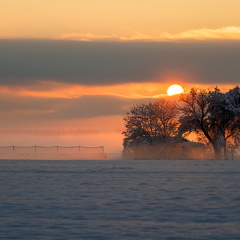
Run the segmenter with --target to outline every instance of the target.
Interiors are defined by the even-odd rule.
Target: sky
[[[152,0],[148,1],[138,0],[124,0],[118,1],[100,0],[0,0],[0,106],[0,145],[61,145],[104,146],[107,153],[120,153],[122,149],[122,132],[124,128],[123,117],[131,106],[152,101],[160,97],[166,97],[167,88],[172,84],[180,84],[187,93],[192,87],[213,88],[217,86],[224,92],[239,84],[240,74],[239,64],[240,60],[240,0],[234,0]]]

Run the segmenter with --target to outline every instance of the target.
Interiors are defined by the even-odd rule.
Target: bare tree
[[[141,146],[154,146],[161,139],[167,138],[172,136],[176,136],[178,132],[178,122],[176,116],[178,111],[175,103],[163,99],[159,99],[153,103],[137,105],[132,107],[130,111],[128,112],[124,118],[126,130],[122,133],[125,136],[123,144],[125,152],[131,149],[141,148]]]
[[[228,152],[232,152],[231,153],[233,159],[233,153],[238,147],[239,149],[240,141],[240,89],[237,85],[235,88],[231,89],[224,95],[225,97],[221,99],[221,111],[216,111],[221,114],[216,114],[215,119],[220,119],[220,130],[222,133],[224,140],[225,138],[224,147],[224,152],[226,160],[228,157]]]
[[[223,154],[225,159],[228,159],[227,148],[235,141],[235,146],[240,133],[240,95],[239,88],[237,87],[225,94],[221,93],[217,87],[213,92],[205,89],[192,89],[189,94],[181,94],[180,99],[179,109],[182,113],[180,120],[179,134],[194,132],[199,136],[203,135],[213,148],[215,158],[220,159]]]

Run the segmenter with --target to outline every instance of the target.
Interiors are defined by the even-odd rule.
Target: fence
[[[0,159],[32,159],[51,160],[55,159],[57,160],[86,159],[107,159],[107,155],[104,151],[104,146],[96,147],[73,146],[68,147],[66,146],[0,146]]]

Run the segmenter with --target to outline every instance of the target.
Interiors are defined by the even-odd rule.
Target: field
[[[240,161],[210,161],[162,160],[158,161],[150,160],[143,161],[104,160],[88,161],[80,160],[76,161],[32,160],[0,160],[0,178],[1,186],[0,213],[0,238],[5,240],[12,239],[46,239],[90,239],[94,240],[135,239],[174,239],[179,240],[186,239],[219,239],[239,239],[240,233],[239,225],[240,221]]]

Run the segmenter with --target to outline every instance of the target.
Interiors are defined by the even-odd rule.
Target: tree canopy
[[[221,159],[224,155],[224,159],[228,159],[228,150],[236,148],[239,144],[240,128],[240,91],[238,85],[235,88],[230,90],[225,94],[220,92],[221,91],[217,88],[212,91],[204,89],[191,89],[190,94],[182,94],[180,97],[179,109],[181,112],[181,116],[179,120],[180,124],[179,130],[180,134],[194,132],[199,136],[203,136],[213,149],[214,153],[216,159]]]
[[[124,118],[125,123],[126,131],[123,132],[124,136],[125,136],[123,145],[126,147],[127,146],[136,144],[140,144],[147,141],[152,142],[156,141],[159,138],[165,138],[171,136],[176,136],[178,132],[178,122],[176,116],[178,111],[175,103],[163,99],[159,99],[153,103],[144,104],[133,106]]]

